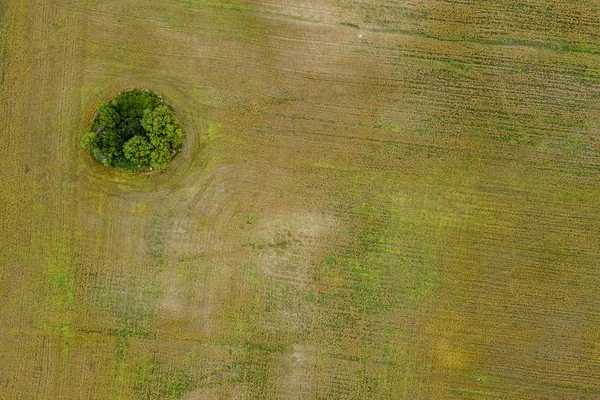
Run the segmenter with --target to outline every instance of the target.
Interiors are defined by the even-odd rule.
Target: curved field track
[[[258,0],[0,0],[0,399],[600,399],[600,6],[596,1]],[[157,91],[176,111],[188,138],[182,152],[165,171],[138,175],[102,168],[78,144],[99,103],[133,86]]]

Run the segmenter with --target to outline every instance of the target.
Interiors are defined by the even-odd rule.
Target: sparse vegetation
[[[168,166],[173,156],[182,145],[182,132],[177,119],[172,110],[167,107],[159,96],[149,91],[139,90],[130,90],[121,94],[111,101],[103,103],[99,106],[97,115],[92,124],[92,130],[84,135],[81,142],[82,147],[90,150],[93,157],[107,167],[117,167],[133,171],[147,170],[153,168],[159,169]]]
[[[442,1],[344,0],[277,1],[203,0],[62,2],[5,0],[0,2],[0,375],[0,399],[113,399],[117,400],[266,399],[600,399],[600,235],[600,177],[599,48],[600,9],[596,1]],[[128,173],[165,165],[179,145],[183,151],[161,173]],[[174,105],[185,134],[184,145],[166,103]],[[121,91],[144,86],[164,95],[165,101],[147,91],[131,91],[112,101]]]

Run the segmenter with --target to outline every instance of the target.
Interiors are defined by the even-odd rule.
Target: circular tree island
[[[100,104],[97,115],[93,121],[91,131],[85,134],[81,142],[82,147],[90,150],[94,159],[108,167],[116,167],[136,172],[165,168],[182,145],[182,132],[179,126],[179,122],[171,109],[165,105],[161,97],[150,91],[134,89],[122,93],[111,101]]]

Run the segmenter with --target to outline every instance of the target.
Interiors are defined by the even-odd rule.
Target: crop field
[[[600,3],[595,0],[221,0],[0,0],[0,399],[599,399],[600,389]],[[78,145],[101,103],[132,87],[157,91],[176,112],[186,137],[182,151],[164,171],[135,174],[103,167]]]

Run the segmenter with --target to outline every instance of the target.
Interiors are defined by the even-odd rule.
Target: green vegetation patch
[[[172,364],[165,364],[160,362],[155,359],[138,361],[133,388],[136,399],[181,399],[189,391],[194,388],[194,380],[190,373],[185,369],[181,369]]]
[[[134,89],[122,93],[111,101],[100,104],[97,114],[93,122],[91,131],[85,134],[81,142],[82,147],[90,150],[93,157],[105,166],[122,168],[133,172],[164,168],[169,165],[173,156],[179,151],[182,145],[183,134],[178,121],[172,110],[165,104],[160,96],[149,91]]]

